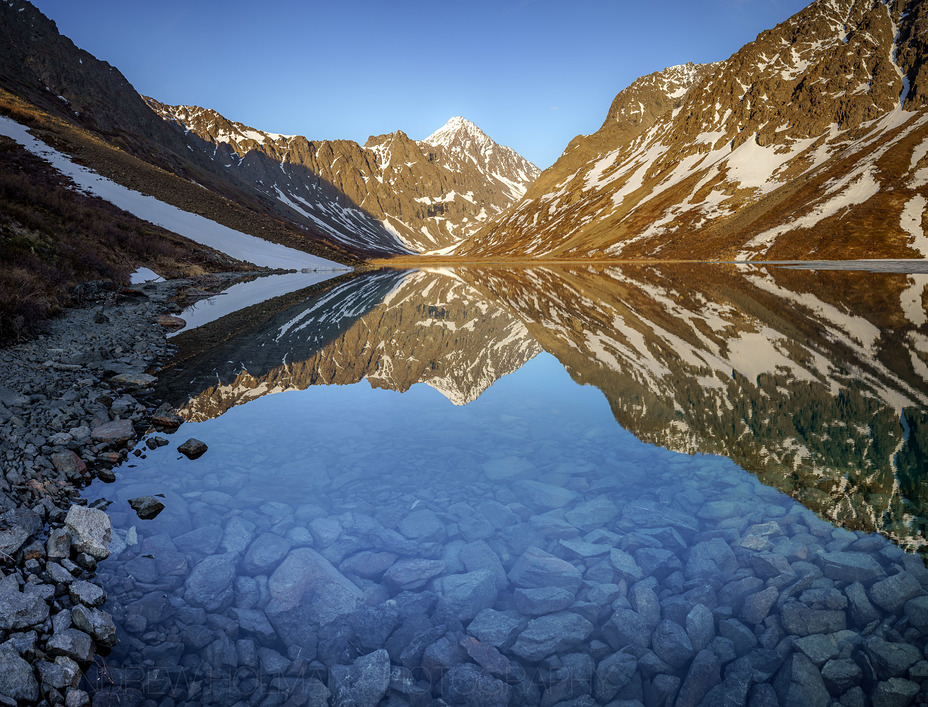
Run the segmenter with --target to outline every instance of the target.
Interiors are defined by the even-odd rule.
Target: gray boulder
[[[130,506],[137,514],[139,518],[147,520],[155,518],[165,507],[164,503],[155,496],[147,495],[128,500]]]
[[[39,697],[39,687],[32,666],[24,660],[10,646],[4,645],[0,647],[0,693],[20,702],[31,704],[36,703]]]
[[[485,609],[476,615],[467,628],[467,633],[475,637],[480,641],[502,650],[507,649],[516,638],[523,626],[523,621],[507,614],[493,609]]]
[[[868,593],[872,603],[889,613],[897,613],[908,600],[926,594],[918,580],[910,573],[903,571],[884,579],[873,583],[870,588]]]
[[[389,655],[385,649],[378,650],[356,659],[352,665],[335,665],[331,667],[330,673],[329,688],[332,692],[336,704],[347,705],[358,707],[375,707],[385,695],[390,684],[391,669]]]
[[[884,571],[876,559],[869,554],[860,552],[827,552],[821,554],[819,560],[822,571],[826,577],[835,580],[849,582],[860,582],[864,584],[868,584],[883,575]]]
[[[268,580],[269,601],[265,610],[268,619],[284,642],[304,649],[303,657],[310,660],[315,656],[318,627],[352,614],[363,602],[363,593],[320,554],[311,548],[299,548],[290,552]]]
[[[49,606],[40,594],[20,592],[14,582],[4,581],[0,586],[0,629],[9,630],[18,630],[43,624],[49,615]]]
[[[497,597],[496,583],[492,572],[484,569],[462,574],[454,574],[441,577],[434,581],[434,589],[443,603],[448,606],[454,616],[464,622],[471,620],[482,610],[492,607]]]
[[[517,588],[514,593],[514,600],[515,608],[521,613],[528,616],[537,616],[552,613],[566,609],[573,604],[576,599],[575,595],[566,589],[559,587],[544,587],[546,588],[525,589]]]
[[[520,634],[511,650],[516,655],[531,662],[536,662],[551,654],[561,652],[585,641],[593,631],[593,624],[578,614],[569,612],[544,616],[532,620]]]
[[[110,519],[104,511],[97,509],[79,505],[72,505],[69,510],[65,519],[65,526],[71,535],[72,540],[71,545],[78,552],[84,552],[98,560],[102,560],[109,556],[112,537]]]
[[[824,707],[830,703],[830,696],[824,682],[821,674],[808,657],[801,653],[792,653],[780,669],[775,677],[774,684],[781,705],[801,705],[809,707]]]
[[[580,572],[573,564],[552,555],[537,547],[529,547],[515,562],[508,575],[510,582],[517,587],[528,588],[555,587],[561,587],[575,593],[582,584],[582,576]]]
[[[269,575],[288,553],[291,548],[291,542],[285,538],[274,533],[262,533],[256,537],[249,546],[241,563],[242,569],[250,575]]]
[[[196,564],[185,582],[184,599],[188,603],[211,612],[219,611],[230,604],[234,593],[233,584],[236,574],[234,556],[230,554],[208,556]]]

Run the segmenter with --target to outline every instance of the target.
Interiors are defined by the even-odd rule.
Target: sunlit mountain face
[[[184,362],[165,378],[176,389],[194,387],[181,409],[189,420],[204,420],[268,393],[366,380],[374,387],[403,391],[425,382],[458,406],[472,402],[501,377],[519,368],[542,350],[554,355],[578,383],[598,387],[606,396],[618,423],[642,440],[687,454],[706,453],[728,456],[772,486],[789,493],[825,517],[855,529],[879,530],[912,550],[924,545],[923,473],[928,393],[928,322],[923,301],[928,275],[792,269],[784,267],[684,265],[662,266],[381,271],[361,276],[274,315],[257,331],[248,328],[221,347]]]

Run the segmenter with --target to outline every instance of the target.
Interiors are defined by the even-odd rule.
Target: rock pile
[[[157,379],[147,372],[171,353],[161,327],[154,323],[159,312],[171,307],[170,294],[184,282],[146,285],[143,292],[128,291],[116,296],[105,287],[96,293],[84,287],[88,308],[71,310],[50,324],[48,333],[25,344],[0,350],[0,463],[0,561],[3,565],[0,583],[0,703],[89,705],[89,684],[80,680],[91,663],[103,664],[97,654],[117,642],[116,630],[109,613],[99,608],[107,596],[94,581],[97,563],[110,555],[110,521],[104,510],[86,506],[78,491],[95,477],[114,479],[113,467],[127,458],[134,442],[146,431],[153,409],[151,389]]]

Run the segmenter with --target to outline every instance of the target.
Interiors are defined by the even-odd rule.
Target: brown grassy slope
[[[130,273],[141,264],[167,276],[188,276],[217,271],[255,269],[225,255],[136,218],[105,201],[73,190],[70,181],[39,158],[31,154],[9,139],[0,138],[0,345],[8,344],[34,333],[45,319],[70,302],[72,288],[79,283],[92,280],[107,280],[127,285]]]
[[[131,154],[98,135],[43,110],[7,90],[0,88],[0,113],[30,127],[38,138],[70,156],[75,161],[122,185],[202,216],[233,229],[343,264],[354,265],[362,260],[339,244],[322,240],[319,234],[304,231],[278,218],[268,215],[266,208],[252,196],[235,190],[225,196],[209,186],[218,188],[215,176],[205,173],[193,173],[188,180]]]

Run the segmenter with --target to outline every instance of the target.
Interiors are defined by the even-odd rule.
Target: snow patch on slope
[[[32,136],[26,127],[8,118],[0,116],[0,134],[15,140],[30,152],[45,160],[75,183],[78,188],[104,199],[139,218],[239,259],[261,266],[290,269],[331,270],[348,270],[346,266],[240,232],[120,185],[85,167],[76,164],[68,157]]]

